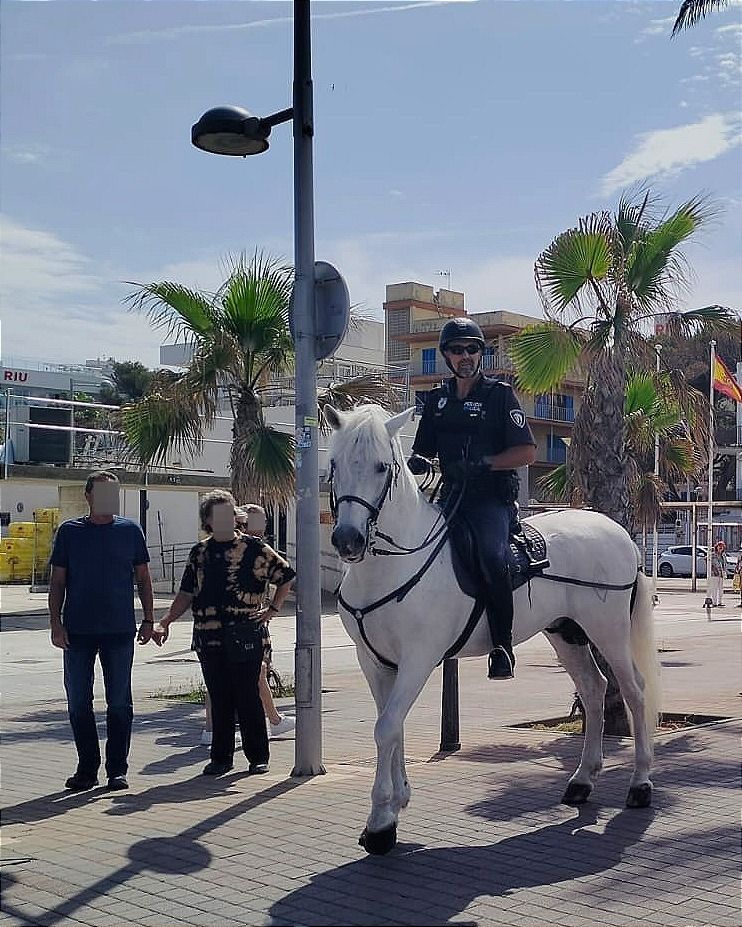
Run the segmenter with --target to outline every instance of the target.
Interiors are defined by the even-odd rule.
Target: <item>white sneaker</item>
[[[276,724],[269,723],[269,737],[277,737],[294,730],[296,723],[294,718],[289,716],[283,716],[280,721]]]
[[[212,731],[204,729],[201,734],[201,738],[200,742],[202,746],[211,746],[212,743],[213,733]]]

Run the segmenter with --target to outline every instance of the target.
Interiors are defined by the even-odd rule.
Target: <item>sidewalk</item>
[[[327,616],[323,709],[327,775],[305,780],[290,779],[294,739],[271,741],[271,773],[259,778],[246,777],[244,757],[236,756],[235,772],[215,781],[199,776],[208,753],[198,746],[202,708],[137,695],[129,792],[109,794],[103,788],[73,796],[60,790],[74,763],[65,707],[60,699],[35,702],[33,694],[3,722],[5,823],[3,920],[10,925],[203,925],[458,924],[581,927],[592,925],[737,926],[737,761],[740,720],[737,610],[730,599],[723,619],[707,622],[693,595],[663,593],[656,615],[664,672],[665,710],[733,716],[737,720],[658,736],[654,808],[644,811],[623,809],[631,764],[631,742],[608,738],[606,766],[593,799],[580,811],[558,804],[564,784],[576,765],[581,743],[577,737],[515,729],[506,725],[562,714],[571,701],[571,686],[542,637],[521,646],[515,683],[486,683],[483,660],[460,664],[462,751],[438,756],[440,673],[435,673],[408,719],[406,749],[413,792],[410,807],[401,815],[398,847],[386,857],[368,857],[356,843],[368,811],[375,758],[372,701],[333,616]],[[2,636],[4,661],[26,640],[47,632],[20,631]],[[279,651],[288,654],[292,635],[288,619],[275,629]]]

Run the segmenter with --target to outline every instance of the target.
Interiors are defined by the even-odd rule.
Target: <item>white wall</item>
[[[59,506],[59,499],[57,486],[33,481],[25,482],[8,481],[0,484],[0,511],[10,512],[11,522],[22,521],[27,522],[33,520],[33,510],[41,508],[51,508]],[[19,504],[23,506],[23,511],[18,513],[17,509]],[[8,534],[4,528],[3,533]]]

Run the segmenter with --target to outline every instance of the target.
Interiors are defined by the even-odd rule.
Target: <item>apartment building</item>
[[[483,359],[483,370],[488,376],[514,383],[515,373],[508,351],[509,337],[541,319],[508,310],[467,313],[464,293],[443,289],[434,292],[434,287],[414,282],[387,285],[384,305],[386,362],[391,367],[405,369],[410,392],[410,399],[421,409],[429,390],[450,374],[438,349],[439,331],[449,318],[469,316],[481,327],[487,344]],[[576,413],[585,382],[576,373],[567,378],[558,391],[534,396],[518,393],[537,443],[537,459],[529,473],[529,497],[540,498],[536,480],[559,464],[566,462]]]

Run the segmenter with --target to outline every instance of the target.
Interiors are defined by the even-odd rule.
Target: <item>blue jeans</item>
[[[108,778],[127,774],[133,715],[131,680],[135,637],[131,634],[79,634],[69,633],[69,648],[64,651],[64,683],[67,696],[69,716],[78,755],[78,773],[88,776],[95,776],[101,763],[101,755],[93,707],[93,693],[96,655],[101,661],[107,707],[106,772]]]

